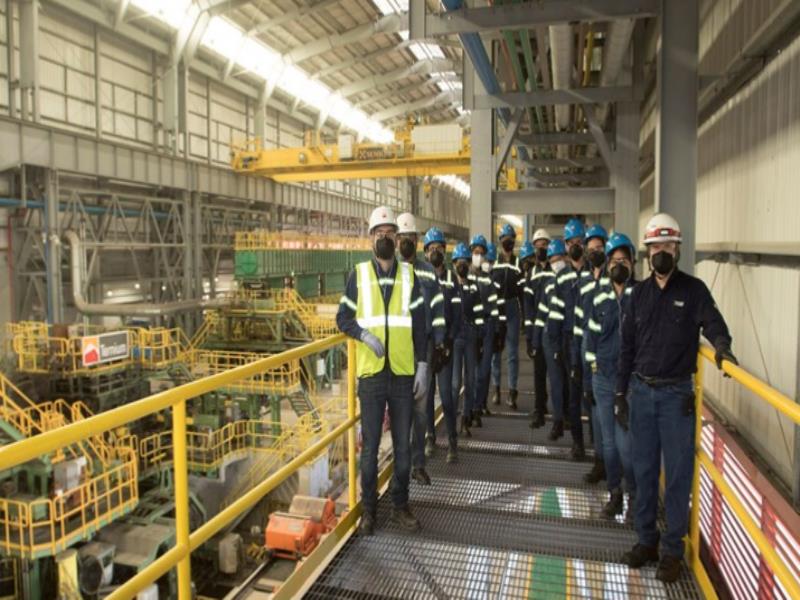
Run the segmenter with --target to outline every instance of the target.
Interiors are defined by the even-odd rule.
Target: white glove
[[[385,351],[383,344],[380,339],[369,331],[364,328],[360,336],[361,341],[371,349],[377,358],[383,358]]]
[[[427,362],[418,362],[413,385],[413,394],[415,400],[419,401],[427,397],[429,382],[429,370]]]

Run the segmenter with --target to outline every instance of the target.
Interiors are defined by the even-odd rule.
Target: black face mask
[[[536,260],[539,262],[543,262],[546,260],[547,256],[547,249],[542,247],[538,247],[540,248],[536,248]]]
[[[506,252],[510,252],[514,249],[515,241],[512,239],[506,239],[501,242],[503,248]]]
[[[456,265],[456,271],[460,278],[466,278],[468,274],[469,269],[469,265],[465,263],[460,263]]]
[[[594,250],[589,252],[588,257],[590,263],[594,268],[598,268],[602,267],[605,262],[605,256],[604,252],[598,250]]]
[[[653,268],[659,275],[667,275],[674,269],[676,261],[673,255],[665,251],[660,251],[653,255],[650,259]]]
[[[394,240],[387,237],[377,239],[374,246],[375,255],[380,259],[387,260],[393,257],[395,252],[395,244]]]
[[[571,259],[576,261],[580,259],[584,254],[583,247],[577,244],[575,244],[569,248],[569,255]]]
[[[412,240],[407,238],[403,238],[400,242],[399,247],[400,253],[404,259],[410,259],[416,252],[416,246]]]
[[[430,255],[429,260],[433,267],[437,268],[441,267],[444,261],[444,254],[439,250],[433,250]]]
[[[619,284],[625,283],[629,279],[630,275],[630,271],[626,265],[618,263],[611,267],[610,272],[610,277],[613,282]]]

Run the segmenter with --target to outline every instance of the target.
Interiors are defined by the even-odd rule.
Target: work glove
[[[533,346],[533,342],[531,340],[527,340],[526,351],[530,359],[534,359],[536,354],[536,351]]]
[[[577,367],[573,367],[570,369],[569,376],[571,381],[575,382],[579,380],[580,373]]]
[[[432,355],[431,370],[435,373],[439,373],[443,367],[447,364],[449,357],[448,351],[446,346],[444,344],[434,347]]]
[[[563,359],[562,352],[557,350],[553,354],[554,359],[555,363],[559,365],[563,365]]]
[[[721,343],[716,346],[715,361],[718,369],[722,370],[722,364],[725,359],[735,365],[739,364],[736,358],[731,352],[730,347],[727,343]],[[731,378],[727,373],[723,373],[724,377]]]
[[[585,405],[589,407],[596,406],[595,398],[593,392],[588,390],[583,392],[584,401]]]
[[[382,358],[385,354],[384,346],[380,339],[369,331],[364,328],[360,336],[361,341],[371,349],[377,358]]]
[[[419,401],[427,397],[429,382],[429,365],[425,362],[418,362],[414,379],[413,388],[413,395],[415,400]]]
[[[627,432],[629,428],[629,404],[625,393],[617,392],[615,395],[615,402],[614,411],[616,420],[622,429]]]

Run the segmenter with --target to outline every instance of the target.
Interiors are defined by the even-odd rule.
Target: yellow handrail
[[[746,508],[702,446],[703,385],[705,360],[715,364],[714,349],[702,344],[698,356],[698,369],[695,381],[696,393],[696,422],[695,445],[696,462],[693,477],[689,540],[690,565],[707,597],[716,598],[716,593],[700,557],[700,466],[704,470],[735,514],[770,569],[791,598],[800,598],[800,582],[790,569],[784,559],[780,556]],[[800,424],[800,407],[788,397],[738,366],[728,361],[723,361],[722,370],[734,380],[767,402],[785,416]]]
[[[178,596],[180,600],[189,600],[191,592],[191,579],[189,553],[201,545],[244,511],[255,505],[258,501],[302,466],[324,451],[327,446],[354,426],[358,417],[351,417],[294,458],[288,463],[191,534],[189,530],[188,472],[188,456],[186,428],[186,404],[187,400],[275,368],[285,363],[327,350],[346,341],[342,333],[293,349],[155,394],[140,400],[39,435],[0,447],[0,470],[5,470],[106,431],[112,430],[162,410],[172,409],[173,437],[173,460],[176,506],[176,545],[170,550],[120,587],[109,598],[115,600],[132,597],[170,569],[178,566]],[[355,385],[348,387],[348,412],[353,415],[355,403]],[[354,488],[356,483],[351,466],[349,485]],[[348,343],[348,354],[355,353],[355,344]]]

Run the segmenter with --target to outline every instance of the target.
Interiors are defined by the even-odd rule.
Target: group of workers
[[[565,225],[563,238],[552,238],[542,228],[514,254],[517,233],[508,223],[499,233],[500,251],[481,234],[456,245],[451,254],[452,269],[446,266],[446,241],[443,232],[434,226],[421,238],[426,261],[417,257],[418,233],[414,217],[409,212],[396,217],[388,206],[374,209],[368,227],[374,258],[356,266],[347,283],[336,318],[340,330],[357,340],[357,372],[362,421],[361,479],[363,514],[359,531],[364,535],[374,534],[377,499],[377,460],[385,412],[388,408],[395,463],[391,489],[393,521],[409,531],[421,526],[409,507],[409,480],[431,486],[424,461],[435,452],[434,399],[437,383],[448,440],[447,463],[458,461],[458,434],[469,436],[488,414],[490,382],[494,387],[491,404],[501,404],[501,355],[507,354],[508,407],[517,410],[520,332],[525,331],[527,355],[533,361],[534,405],[530,427],[543,427],[550,413],[549,440],[558,440],[568,429],[572,439],[571,459],[580,461],[586,457],[582,415],[587,412],[595,459],[584,479],[588,484],[606,480],[609,496],[601,514],[611,519],[623,514],[635,525],[639,542],[620,559],[632,569],[657,561],[656,578],[671,583],[680,577],[694,463],[695,399],[693,378],[700,332],[713,344],[719,369],[725,359],[736,364],[727,327],[704,282],[678,269],[682,237],[677,221],[666,213],[655,214],[646,226],[643,240],[651,273],[644,281],[635,280],[636,247],[628,235],[572,219]],[[662,459],[664,469],[666,528],[661,538],[656,525]]]

